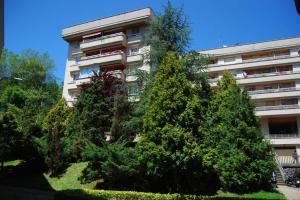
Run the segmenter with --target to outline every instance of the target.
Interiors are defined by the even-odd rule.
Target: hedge
[[[228,199],[237,200],[252,200],[256,199],[281,200],[287,199],[280,193],[261,193],[241,195],[231,194],[211,196],[182,195],[180,194],[170,194],[148,193],[143,192],[123,191],[96,190],[84,189],[82,190],[69,190],[58,192],[55,196],[55,200],[66,200],[64,199],[73,200],[224,200],[222,199],[230,200]]]

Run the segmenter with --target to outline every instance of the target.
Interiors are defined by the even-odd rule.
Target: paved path
[[[5,186],[0,186],[0,199],[3,200],[53,200],[55,192],[39,190],[22,188]]]
[[[282,193],[285,195],[288,200],[300,200],[300,188],[291,187],[284,185],[279,185],[277,189]]]

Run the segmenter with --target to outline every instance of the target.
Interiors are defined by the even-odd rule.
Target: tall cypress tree
[[[214,183],[207,175],[208,171],[202,167],[202,153],[200,146],[202,135],[199,130],[204,113],[199,97],[186,77],[184,72],[183,63],[180,59],[176,58],[175,53],[168,53],[159,68],[155,76],[153,85],[150,89],[144,123],[144,133],[141,140],[138,144],[138,148],[141,164],[145,167],[146,175],[149,178],[151,191],[170,192],[197,193],[206,193],[213,192],[216,188],[209,184]]]
[[[206,129],[205,133],[204,142],[207,152],[204,160],[209,166],[214,168],[218,173],[223,189],[235,192],[247,192],[261,189],[268,186],[270,175],[274,167],[273,155],[271,145],[263,139],[258,120],[255,114],[255,105],[250,99],[246,91],[242,90],[237,84],[236,81],[229,72],[225,72],[223,77],[218,84],[218,88],[213,96],[208,108]]]

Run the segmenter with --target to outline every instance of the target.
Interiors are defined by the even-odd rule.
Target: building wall
[[[72,106],[74,99],[79,93],[79,85],[90,80],[86,77],[81,77],[84,70],[88,71],[89,66],[100,66],[102,70],[110,68],[107,65],[114,66],[121,65],[125,66],[123,72],[132,71],[136,68],[150,72],[150,66],[146,63],[144,58],[146,53],[150,48],[143,43],[145,29],[148,22],[152,19],[153,15],[151,8],[146,8],[101,19],[77,25],[64,29],[62,33],[63,37],[68,43],[68,52],[67,56],[64,81],[63,96],[67,101],[68,105]],[[106,48],[115,48],[117,51],[119,48],[122,52],[115,54],[106,56],[107,54],[102,52],[104,52]],[[133,86],[137,78],[137,77],[130,73],[126,78],[127,83]],[[92,50],[100,51],[95,57],[87,57]],[[74,80],[74,74],[78,74],[80,72],[80,76],[78,80]],[[86,41],[87,37],[97,37],[92,40]],[[107,35],[103,37],[102,32],[104,35],[106,31]],[[114,70],[114,72],[119,73],[119,70]]]
[[[236,78],[241,87],[250,90],[249,94],[256,104],[256,115],[260,118],[262,132],[266,137],[274,146],[279,154],[290,154],[289,148],[296,149],[300,156],[300,147],[300,37],[249,44],[201,51],[198,53],[207,54],[214,58],[215,63],[208,66],[207,71],[212,78],[209,80],[212,87],[217,87],[217,81],[221,78],[224,71],[226,70],[232,73]],[[297,132],[288,134],[279,132],[278,134],[270,133],[270,121],[283,129],[287,126],[281,126],[283,121],[289,118],[293,118],[294,122],[297,126]],[[285,162],[292,162],[291,155],[280,155]],[[290,132],[287,127],[285,132]],[[291,86],[280,86],[286,84]],[[281,70],[287,68],[283,71]]]

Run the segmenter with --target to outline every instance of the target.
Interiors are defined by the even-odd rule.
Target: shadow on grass
[[[19,187],[35,189],[48,190],[53,190],[47,180],[43,175],[43,166],[42,166],[38,164],[23,162],[16,166],[5,166],[3,170],[1,171],[0,172],[0,185],[6,186]]]

